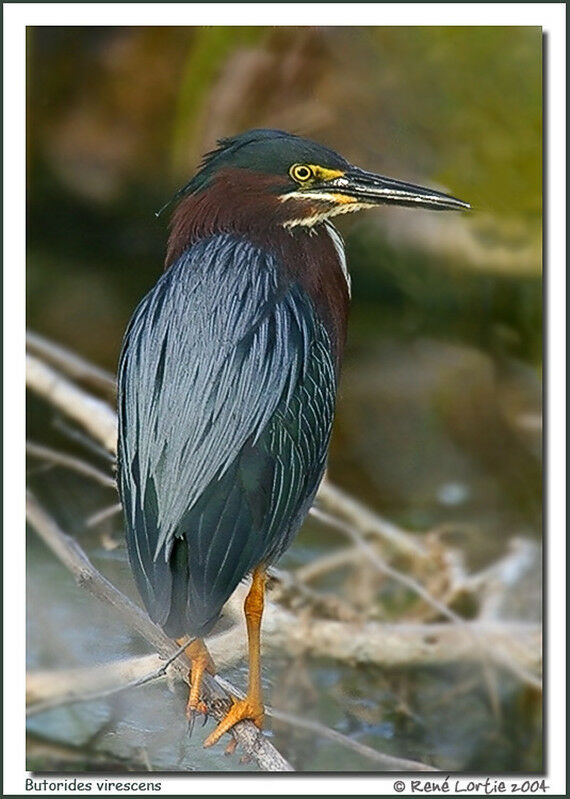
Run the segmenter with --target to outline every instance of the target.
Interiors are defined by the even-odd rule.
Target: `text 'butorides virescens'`
[[[200,685],[204,671],[215,669],[203,641],[238,583],[252,571],[252,584],[244,606],[249,640],[249,685],[246,700],[237,700],[204,744],[212,745],[240,719],[249,718],[261,727],[264,714],[260,681],[260,632],[266,570],[289,546],[310,508],[325,469],[347,321],[350,286],[342,239],[329,220],[336,215],[385,204],[453,210],[469,208],[468,204],[440,192],[363,171],[322,145],[278,130],[255,130],[221,141],[218,149],[206,156],[197,174],[174,198],[179,201],[172,219],[164,274],[136,309],[126,333],[119,369],[119,486],[125,514],[128,550],[137,585],[151,618],[175,639],[193,638],[186,651],[192,662],[188,717],[201,710]]]

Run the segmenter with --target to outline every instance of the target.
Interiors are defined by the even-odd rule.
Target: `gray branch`
[[[148,617],[145,613],[108,581],[92,564],[77,542],[61,530],[51,516],[42,508],[33,495],[28,493],[26,510],[29,523],[61,562],[75,577],[77,584],[112,607],[125,624],[136,630],[144,638],[165,658],[176,654],[178,648]],[[246,753],[265,771],[294,771],[293,767],[259,731],[252,722],[244,721],[234,725],[233,734]],[[209,712],[219,721],[228,710],[229,696],[210,675],[204,674],[203,693]],[[188,665],[177,659],[170,666],[173,673],[188,682]]]

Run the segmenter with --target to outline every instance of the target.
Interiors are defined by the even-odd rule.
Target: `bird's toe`
[[[195,703],[188,703],[186,707],[186,716],[188,723],[188,736],[191,737],[193,732],[196,720],[198,716],[202,716],[202,728],[206,724],[209,716],[207,705],[202,701]]]
[[[245,699],[234,699],[233,703],[225,717],[221,720],[215,729],[206,739],[204,743],[204,747],[208,747],[214,745],[221,738],[223,734],[230,731],[239,721],[250,720],[260,729],[263,727],[264,709],[263,705],[259,702],[246,697]]]

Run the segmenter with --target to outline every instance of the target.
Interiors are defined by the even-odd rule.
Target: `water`
[[[285,654],[263,658],[263,680],[266,701],[274,707],[323,724],[384,753],[419,760],[447,771],[536,771],[540,769],[540,706],[531,692],[499,668],[493,671],[493,685],[488,684],[480,663],[414,668],[379,668]],[[44,712],[29,719],[29,732],[77,749],[72,759],[60,762],[58,770],[102,770],[101,755],[116,770],[191,771],[250,770],[255,766],[240,763],[239,753],[230,758],[221,757],[221,745],[206,751],[200,745],[212,726],[212,721],[188,739],[184,714],[186,688],[180,684],[174,691],[163,681],[102,699],[70,705]],[[91,666],[147,653],[148,645],[114,618],[113,611],[79,588],[71,577],[32,532],[28,538],[28,668],[33,670]],[[289,725],[268,720],[267,729],[275,744],[298,769],[306,771],[375,771],[379,766],[329,740]],[[119,588],[136,599],[121,533],[119,517],[89,531],[79,521],[73,530],[95,565]],[[73,498],[80,505],[96,491],[102,504],[111,492],[91,486],[72,474],[62,481],[56,470],[31,477],[34,489],[44,500],[47,495],[56,506]],[[346,543],[310,521],[280,565],[292,568]],[[223,675],[245,689],[247,674],[243,663]],[[338,574],[327,581],[326,590],[350,596],[349,589]],[[31,738],[29,769],[51,768],[35,756]]]

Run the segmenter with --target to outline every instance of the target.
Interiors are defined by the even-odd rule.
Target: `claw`
[[[197,713],[205,714],[203,724],[206,723],[208,716],[208,709],[205,703],[199,698],[202,679],[205,670],[214,674],[215,668],[212,659],[205,645],[201,639],[195,639],[186,648],[186,653],[191,661],[191,666],[189,674],[190,690],[185,712],[188,723],[188,735],[191,736],[193,732]],[[176,639],[179,644],[183,643],[180,639]]]
[[[233,703],[229,711],[211,734],[206,739],[204,743],[204,747],[209,747],[213,745],[221,738],[223,734],[230,731],[234,725],[240,721],[248,719],[252,721],[260,730],[263,724],[264,712],[263,704],[247,699],[239,700],[234,698]]]
[[[237,739],[234,737],[232,737],[227,745],[225,750],[224,753],[226,756],[231,756],[235,752],[237,745]]]
[[[202,715],[202,729],[208,721],[208,708],[204,702],[200,701],[195,705],[190,705],[190,700],[186,707],[186,717],[188,721],[188,735],[190,738],[193,732],[198,715]]]

